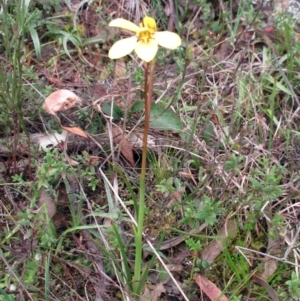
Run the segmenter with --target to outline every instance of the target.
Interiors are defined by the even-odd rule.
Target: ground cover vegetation
[[[272,1],[233,1],[188,0],[114,1],[89,0],[77,1],[0,0],[0,300],[233,300],[296,300],[300,299],[299,256],[299,91],[300,38],[295,6]],[[154,17],[159,31],[176,32],[181,38],[181,45],[173,50],[160,48],[156,55],[155,69],[149,71],[134,52],[117,60],[109,59],[108,54],[114,42],[133,35],[109,25],[112,20],[123,18],[139,25],[145,16]],[[144,116],[144,101],[152,92],[147,153],[143,152],[143,135],[147,128]],[[143,158],[147,161],[144,182],[145,193],[142,207],[140,178]],[[146,80],[153,75],[153,83]]]

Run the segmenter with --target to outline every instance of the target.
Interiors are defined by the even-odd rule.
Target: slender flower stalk
[[[153,91],[154,74],[155,66],[155,62],[154,60],[150,63],[145,63],[144,75],[145,79],[145,118],[143,138],[142,163],[140,178],[139,197],[138,225],[135,234],[136,249],[135,260],[135,266],[133,282],[134,293],[140,293],[141,288],[140,284],[142,261],[142,239],[144,222],[145,200],[146,191],[145,186],[147,158],[148,143],[147,145],[150,117],[150,113]],[[150,68],[149,81],[148,80],[148,68],[150,64]]]
[[[147,267],[146,266],[142,272],[142,245],[143,237],[144,215],[146,205],[145,202],[145,197],[146,193],[145,188],[147,153],[147,144],[150,118],[150,114],[153,91],[155,61],[154,59],[158,50],[158,45],[170,49],[177,49],[181,44],[181,38],[175,33],[167,31],[158,32],[155,19],[145,16],[139,26],[127,20],[119,18],[110,22],[109,26],[125,29],[135,33],[134,36],[117,41],[111,48],[108,56],[112,59],[117,59],[125,56],[129,54],[134,50],[137,56],[145,62],[144,66],[145,118],[143,139],[142,160],[142,164],[140,177],[139,198],[139,202],[137,216],[137,227],[134,228],[136,253],[135,254],[135,264],[132,282],[133,293],[135,293],[137,299],[141,294],[145,283],[142,283],[142,276],[148,273]]]

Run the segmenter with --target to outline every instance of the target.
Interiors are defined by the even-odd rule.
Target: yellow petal
[[[134,37],[131,37],[120,40],[113,44],[114,45],[110,48],[109,53],[108,55],[110,59],[117,59],[125,56],[131,53],[134,49],[136,45],[137,41],[137,37],[136,36],[132,36]]]
[[[109,24],[109,26],[113,27],[117,27],[131,31],[136,32],[137,32],[141,29],[138,26],[130,21],[126,20],[127,19],[117,18],[119,19],[112,20]]]
[[[162,31],[164,32],[156,32],[155,34],[155,38],[158,44],[159,45],[166,48],[170,49],[174,49],[178,48],[181,44],[181,38],[175,33],[167,31]]]
[[[155,31],[157,30],[156,23],[156,22],[153,18],[146,16],[142,19],[144,20],[140,23],[140,27],[142,27]]]
[[[158,44],[157,44],[156,40],[150,40],[150,42],[148,43],[144,43],[141,41],[137,42],[135,49],[135,51],[138,57],[144,61],[147,62],[149,62],[153,60],[157,52],[158,48]]]

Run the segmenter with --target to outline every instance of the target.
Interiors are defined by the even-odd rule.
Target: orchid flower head
[[[131,37],[122,39],[113,44],[113,45],[109,51],[109,58],[113,59],[117,59],[125,56],[129,54],[134,50],[139,58],[146,62],[149,62],[153,60],[158,50],[158,46],[170,49],[174,49],[178,48],[181,44],[181,38],[175,33],[168,31],[157,31],[156,21],[152,17],[145,16],[139,26],[135,24],[130,21],[120,18],[114,20],[109,23],[109,26],[116,27],[128,30],[135,33],[135,35]]]

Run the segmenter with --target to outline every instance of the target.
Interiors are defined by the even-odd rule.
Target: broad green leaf
[[[102,110],[104,114],[109,115],[107,116],[112,116],[114,120],[120,120],[122,118],[123,114],[123,113],[119,106],[114,103],[103,103],[101,107]]]
[[[7,301],[11,301],[13,300],[9,297],[11,296],[8,296],[0,287],[0,296],[2,296],[0,300]],[[4,299],[2,299],[3,296]]]
[[[261,183],[255,179],[251,177],[250,179],[249,177],[249,179],[253,186],[257,189],[261,189],[262,187]]]
[[[264,78],[270,82],[270,83],[275,85],[277,89],[291,96],[294,94],[290,91],[290,89],[286,87],[279,81],[278,81],[274,78],[268,75],[265,75]]]
[[[276,126],[280,125],[279,124],[279,122],[275,115],[274,114],[271,109],[266,109],[265,111],[270,119],[272,118],[274,123],[275,123]]]
[[[144,101],[140,100],[135,102],[134,102],[131,107],[131,113],[134,113],[142,111],[144,108]]]
[[[195,111],[199,108],[196,106],[191,106],[184,104],[182,108],[181,109],[182,112],[186,112]]]
[[[38,34],[36,30],[33,26],[30,26],[29,29],[34,46],[37,58],[40,62],[41,59],[41,48]]]
[[[89,38],[85,39],[82,43],[83,48],[84,47],[88,45],[93,43],[104,42],[105,40],[105,38],[101,36],[100,37],[98,36],[96,37]]]
[[[289,88],[286,87],[281,83],[277,81],[276,82],[276,87],[283,92],[291,96],[293,96],[293,95]]]
[[[63,47],[66,54],[72,59],[72,57],[68,49],[67,43],[69,42],[69,41],[73,43],[73,45],[77,47],[78,45],[79,47],[80,42],[78,37],[74,37],[74,36],[68,33],[65,33],[63,40]]]
[[[170,109],[166,109],[162,106],[157,104],[152,104],[150,114],[150,122],[149,126],[152,128],[157,129],[175,131],[173,132],[178,132],[182,131],[183,126],[178,115],[171,110]]]
[[[58,35],[62,40],[63,48],[65,52],[65,54],[69,56],[71,60],[72,59],[73,59],[68,48],[68,47],[67,43],[70,42],[76,47],[78,47],[82,45],[82,43],[80,37],[65,31],[61,30],[53,30],[52,33]]]
[[[216,134],[215,136],[214,126],[212,122],[209,122],[204,128],[204,130],[203,137],[206,142],[212,141],[210,140],[214,138],[215,138]]]

